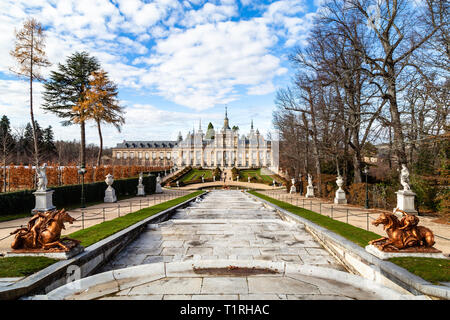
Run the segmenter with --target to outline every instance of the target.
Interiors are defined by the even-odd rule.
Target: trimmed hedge
[[[35,206],[35,197],[32,193],[36,190],[24,190],[20,191],[0,194],[0,216],[25,213],[30,212]],[[71,206],[80,204],[81,194],[81,184],[71,185],[52,187],[51,190],[54,190],[53,197],[53,204],[58,208],[62,208],[66,206]],[[84,185],[85,196],[86,202],[95,202],[103,200],[107,186],[105,182],[96,182]],[[128,178],[126,179],[119,179],[114,181],[113,186],[116,192],[116,196],[130,195],[137,194],[138,178]],[[156,175],[143,176],[143,182],[146,194],[151,194],[155,192],[156,184]]]

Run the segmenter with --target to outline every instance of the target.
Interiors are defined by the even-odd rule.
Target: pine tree
[[[0,144],[1,160],[3,171],[2,169],[3,177],[3,189],[6,193],[7,183],[6,184],[7,173],[6,166],[12,155],[15,143],[14,138],[11,133],[10,121],[6,115],[2,115],[4,116],[0,119]]]
[[[50,160],[57,155],[57,151],[54,140],[54,134],[51,126],[50,126],[43,130],[42,137],[42,143],[43,145],[42,150],[45,158],[48,162]]]
[[[51,112],[64,119],[63,125],[71,125],[77,122],[80,126],[81,135],[80,154],[80,163],[83,168],[86,164],[86,151],[85,126],[86,116],[84,113],[84,108],[78,108],[85,100],[86,91],[89,86],[89,78],[91,73],[100,69],[100,65],[98,61],[95,57],[91,57],[87,52],[76,52],[67,59],[66,64],[58,64],[58,71],[52,71],[48,82],[44,84],[44,100],[43,109]]]

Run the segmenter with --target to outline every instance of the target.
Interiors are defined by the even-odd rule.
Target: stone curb
[[[112,286],[113,290],[106,292],[99,291],[98,295],[91,297],[100,297],[104,295],[136,286],[163,278],[186,277],[207,277],[212,276],[195,272],[195,269],[222,268],[234,267],[239,268],[258,268],[271,270],[276,273],[253,275],[250,277],[279,276],[294,277],[297,275],[301,275],[338,281],[355,287],[364,290],[369,290],[385,297],[389,300],[410,299],[429,299],[425,296],[414,296],[401,294],[392,289],[385,287],[367,279],[363,279],[359,276],[336,270],[327,268],[309,265],[300,265],[288,262],[277,262],[261,260],[244,261],[242,260],[204,260],[200,261],[170,262],[166,263],[162,262],[142,265],[122,269],[112,270],[73,282],[60,287],[52,291],[46,295],[38,295],[24,298],[32,300],[61,300],[67,297],[84,292],[95,286],[100,286],[115,281],[117,282],[117,286]],[[251,275],[243,275],[247,277]]]
[[[388,281],[392,282],[392,288],[398,287],[398,291],[405,290],[415,295],[426,295],[441,299],[450,300],[450,288],[446,288],[442,286],[434,285],[427,281],[415,275],[391,262],[380,259],[369,253],[363,248],[339,235],[308,220],[283,209],[259,197],[249,194],[252,197],[279,211],[287,220],[291,220],[299,222],[305,225],[307,230],[309,231],[350,269],[355,272],[362,275],[364,278],[382,283]]]
[[[136,238],[146,227],[150,223],[157,223],[168,219],[174,211],[185,206],[196,199],[196,196],[177,205],[160,212],[110,236],[88,247],[81,253],[67,260],[57,262],[9,286],[0,288],[0,300],[12,300],[17,299],[23,296],[41,292],[49,292],[58,287],[65,285],[69,276],[74,272],[79,272],[79,276],[83,278],[87,276],[106,263],[107,260]],[[204,196],[205,192],[198,196]]]

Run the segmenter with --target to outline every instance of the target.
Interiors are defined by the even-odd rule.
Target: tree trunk
[[[102,153],[103,147],[103,141],[101,129],[101,125],[99,120],[97,120],[97,126],[99,135],[100,143],[98,156],[97,161],[97,166],[100,166],[101,164]]]
[[[387,94],[390,105],[391,123],[394,135],[393,140],[393,144],[399,168],[401,164],[407,164],[407,160],[404,140],[401,123],[400,114],[398,107],[396,96],[396,89],[395,70],[392,61],[391,63],[387,62],[388,69],[386,82],[388,87],[388,94]]]
[[[81,135],[80,152],[80,163],[81,167],[85,167],[86,163],[86,159],[85,144],[85,122],[83,121],[80,122],[81,131]]]
[[[36,126],[34,118],[33,105],[33,92],[32,88],[33,80],[33,57],[34,35],[34,29],[31,34],[31,43],[30,64],[30,108],[31,122],[33,130],[34,148],[34,160],[36,168],[38,167],[39,163],[39,157],[38,144],[37,137]]]

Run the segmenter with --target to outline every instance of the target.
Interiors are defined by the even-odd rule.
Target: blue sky
[[[272,115],[276,90],[288,85],[293,74],[287,57],[298,46],[304,45],[320,0],[303,0],[256,1],[244,0],[188,1],[160,0],[150,1],[128,0],[1,0],[0,5],[0,115],[7,114],[15,128],[24,127],[29,120],[28,86],[26,81],[17,78],[8,70],[15,64],[9,53],[14,44],[14,28],[20,28],[27,17],[33,16],[44,25],[46,32],[46,51],[52,66],[41,71],[46,76],[75,51],[86,51],[97,58],[119,87],[119,97],[126,110],[126,122],[120,134],[113,128],[104,128],[105,145],[110,147],[123,140],[146,140],[175,139],[179,131],[184,135],[201,121],[204,129],[210,121],[217,127],[222,125],[224,108],[227,104],[230,124],[239,126],[243,135],[249,131],[251,118],[264,135],[272,130]],[[52,125],[57,139],[80,139],[78,126],[60,127],[61,119],[40,110],[42,85],[35,82],[35,98],[36,120],[43,126]],[[87,130],[87,143],[98,143],[97,131],[91,124]]]

